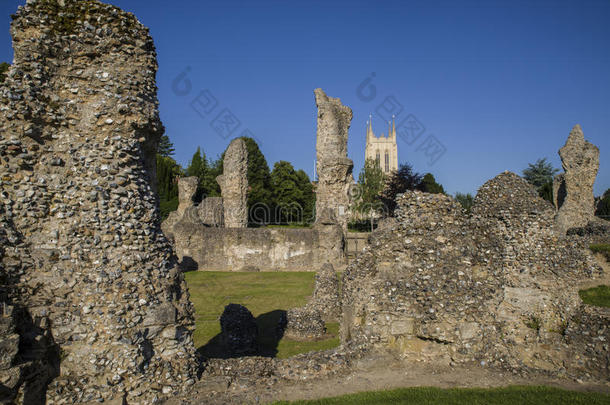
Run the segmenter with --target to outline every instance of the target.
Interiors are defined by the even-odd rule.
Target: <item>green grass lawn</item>
[[[599,286],[585,290],[580,290],[579,294],[582,300],[585,304],[603,307],[610,307],[610,287],[605,285],[599,285]]]
[[[234,303],[246,306],[256,318],[259,331],[259,346],[261,355],[283,358],[310,351],[330,349],[339,345],[338,323],[327,323],[329,338],[317,341],[303,342],[282,338],[278,343],[275,337],[275,328],[281,312],[296,307],[304,305],[313,291],[315,272],[215,272],[199,271],[184,273],[195,310],[196,329],[194,335],[195,344],[205,357],[223,357],[223,352],[218,335],[220,331],[219,319],[226,305]]]
[[[540,386],[510,386],[512,387],[485,389],[479,388],[469,389],[471,388],[444,389],[425,387],[408,388],[385,391],[366,392],[319,400],[287,402],[283,401],[274,403],[274,405],[286,404],[329,405],[347,404],[351,405],[400,404],[478,405],[529,404],[560,405],[576,405],[580,404],[587,405],[610,404],[610,395],[597,393],[569,391],[555,388]]]

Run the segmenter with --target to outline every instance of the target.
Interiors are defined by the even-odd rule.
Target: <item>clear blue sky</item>
[[[230,138],[248,128],[258,140],[271,167],[277,160],[287,160],[312,175],[315,156],[316,111],[312,89],[320,87],[353,109],[354,117],[350,131],[349,154],[355,163],[355,177],[363,164],[366,119],[390,95],[403,107],[398,119],[413,113],[426,131],[410,145],[399,140],[399,161],[411,163],[419,172],[432,172],[449,192],[475,192],[483,183],[504,170],[519,172],[538,157],[548,157],[556,167],[561,167],[557,153],[573,125],[580,122],[586,138],[601,149],[601,164],[595,188],[596,195],[610,187],[610,1],[345,1],[206,1],[116,0],[112,3],[134,13],[150,29],[157,47],[159,63],[158,81],[161,117],[176,148],[176,160],[185,165],[199,144],[213,158],[225,149]],[[2,0],[0,7],[0,60],[12,60],[9,30],[10,14],[25,0]],[[227,107],[242,124],[226,139],[217,134],[210,124]],[[432,134],[446,151],[433,165],[421,145]],[[172,91],[173,80],[188,67],[192,89],[187,96]],[[358,92],[358,86],[374,72],[375,99],[369,101],[370,86]],[[209,92],[199,98],[199,111],[217,105],[208,115],[200,116],[190,104],[206,88]],[[388,130],[381,117],[372,118],[375,133]],[[208,94],[214,95],[217,104],[202,104]]]

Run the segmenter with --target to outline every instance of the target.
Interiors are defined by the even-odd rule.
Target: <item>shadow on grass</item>
[[[256,319],[257,329],[258,327],[257,352],[247,355],[250,356],[276,357],[278,352],[278,345],[283,336],[286,323],[286,310],[274,310],[260,315]],[[243,357],[243,355],[232,355],[224,344],[221,332],[211,339],[205,345],[200,347],[198,351],[201,355],[207,358],[216,358],[225,359],[230,358]]]

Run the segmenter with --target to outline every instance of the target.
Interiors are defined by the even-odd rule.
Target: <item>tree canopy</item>
[[[185,171],[185,175],[197,177],[199,181],[197,190],[194,199],[197,204],[204,198],[210,196],[220,196],[220,188],[215,178],[222,173],[221,163],[220,159],[214,162],[210,163],[207,158],[204,152],[198,147]]]
[[[182,174],[182,168],[170,157],[157,154],[156,159],[157,183],[157,189],[159,200],[161,219],[165,219],[169,214],[172,211],[176,210],[178,206],[178,189],[177,180]]]
[[[170,141],[169,137],[165,134],[161,136],[159,144],[157,153],[161,155],[162,156],[169,157],[174,155],[175,151],[173,143]]]
[[[290,162],[284,161],[280,161],[275,163],[274,167],[271,173],[271,181],[273,192],[273,200],[275,208],[274,217],[276,223],[301,223],[310,222],[313,216],[313,210],[315,203],[315,197],[310,179],[303,170],[296,171]]]
[[[534,163],[529,163],[527,168],[523,170],[523,177],[536,188],[540,196],[548,201],[552,201],[552,186],[554,175],[560,171],[553,167],[551,163],[544,158],[538,160]]]
[[[396,205],[395,199],[398,194],[406,192],[408,190],[416,190],[422,180],[422,175],[414,171],[411,165],[407,163],[402,163],[397,171],[393,171],[387,178],[384,188],[381,194],[381,199],[390,214],[393,215]]]
[[[380,195],[384,188],[384,183],[385,177],[381,169],[377,160],[371,159],[367,159],[362,169],[359,174],[357,184],[357,193],[353,196],[355,200],[353,204],[353,209],[357,212],[364,214],[369,214],[377,205],[380,201]]]
[[[441,184],[437,183],[434,177],[431,173],[424,174],[424,176],[418,186],[417,189],[423,192],[430,193],[436,193],[445,194],[444,188]]]
[[[550,162],[548,162],[546,158],[541,158],[543,159],[539,159],[534,163],[529,163],[527,168],[523,170],[523,176],[526,180],[537,188],[541,187],[547,183],[551,182],[552,183],[554,175],[560,170],[554,168]]]
[[[254,139],[249,137],[242,137],[246,144],[248,155],[248,171],[247,175],[249,188],[247,201],[249,214],[249,223],[255,223],[260,220],[256,218],[252,208],[255,204],[259,204],[268,207],[269,213],[271,213],[273,206],[273,196],[270,169],[264,156],[260,150],[258,145]],[[270,216],[269,220],[273,219]]]

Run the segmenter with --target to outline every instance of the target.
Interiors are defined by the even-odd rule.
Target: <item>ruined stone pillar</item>
[[[187,220],[198,222],[196,210],[189,210],[189,208],[194,207],[193,198],[196,192],[198,184],[198,178],[193,176],[190,177],[183,177],[178,180],[179,204],[176,210],[169,213],[168,217],[161,223],[161,228],[166,237],[171,241],[175,243],[175,236],[173,232],[174,226],[186,215],[193,216]]]
[[[189,177],[183,177],[178,180],[179,200],[179,204],[177,210],[178,214],[181,218],[186,210],[194,205],[193,199],[197,190],[198,182],[198,178],[194,176]]]
[[[178,271],[171,247],[159,229],[157,200],[153,187],[156,148],[163,129],[159,116],[155,77],[157,66],[155,48],[147,29],[132,14],[96,1],[65,0],[59,1],[30,1],[18,10],[11,24],[15,60],[0,91],[0,227],[10,224],[9,241],[15,246],[0,257],[0,278],[10,280],[12,293],[7,299],[27,313],[27,317],[57,346],[53,351],[60,376],[54,381],[39,381],[49,403],[111,402],[150,403],[186,389],[197,380],[198,363],[191,335],[194,324],[193,311],[182,274]],[[27,359],[43,351],[21,344],[19,358]],[[27,332],[22,339],[31,339]]]
[[[345,233],[347,231],[348,211],[350,202],[349,195],[349,189],[353,182],[352,170],[353,162],[347,156],[347,149],[348,131],[352,117],[352,112],[349,107],[342,105],[339,98],[328,97],[320,88],[314,90],[316,102],[318,108],[317,125],[317,171],[318,181],[316,189],[316,221],[319,221],[320,217],[326,209],[330,209]]]
[[[247,196],[248,186],[247,172],[248,157],[247,148],[243,139],[237,138],[232,141],[225,152],[223,163],[223,174],[217,177],[217,181],[220,186],[223,204],[224,218],[225,227],[230,228],[247,228],[248,220]]]
[[[573,127],[565,144],[559,151],[565,173],[557,177],[553,184],[553,193],[558,211],[555,220],[557,230],[564,235],[569,228],[586,226],[594,217],[595,204],[593,191],[593,187],[599,167],[599,150],[596,146],[585,140],[581,127],[577,124]],[[565,191],[565,197],[561,198]]]

